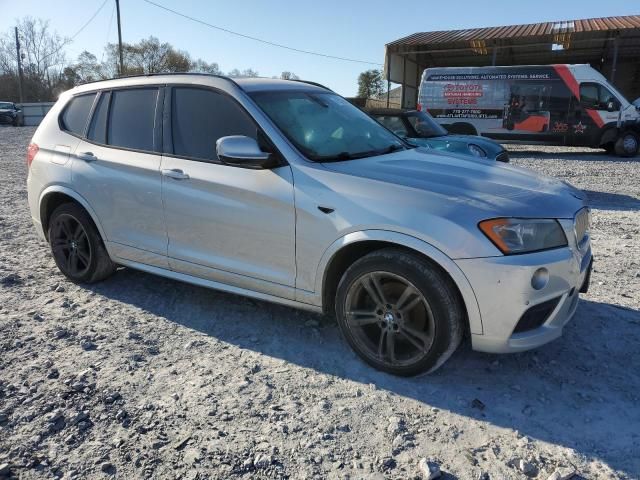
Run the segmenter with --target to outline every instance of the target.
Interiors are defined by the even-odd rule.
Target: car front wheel
[[[410,376],[435,370],[446,361],[455,350],[462,339],[464,314],[458,293],[450,278],[435,264],[415,254],[398,249],[392,248],[373,252],[355,262],[345,273],[339,284],[336,299],[336,310],[339,326],[349,344],[362,359],[377,369],[401,376]]]

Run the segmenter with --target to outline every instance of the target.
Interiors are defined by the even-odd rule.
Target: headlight
[[[563,230],[559,223],[553,219],[496,218],[479,222],[479,228],[504,255],[532,252],[565,246],[567,245],[567,240]]]
[[[485,151],[480,147],[474,144],[468,144],[468,149],[474,156],[483,158],[487,157],[487,155]]]

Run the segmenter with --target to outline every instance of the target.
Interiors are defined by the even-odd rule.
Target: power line
[[[116,7],[115,3],[114,3],[108,25],[107,35],[105,40],[105,44],[108,44],[112,26],[114,14],[115,14]],[[101,57],[100,62],[101,64],[104,58],[105,50],[104,48]]]
[[[149,0],[142,0],[145,2],[159,8],[184,18],[206,26],[224,32],[237,36],[255,41],[272,46],[306,54],[332,59],[372,65],[383,65],[379,63],[325,54],[318,52],[305,50],[277,43],[237,32],[218,26],[209,23],[182,13]]]
[[[50,53],[44,56],[40,61],[42,61],[47,58],[59,52],[63,48],[73,42],[74,39],[92,22],[106,4],[108,0],[104,0],[100,6],[84,25],[82,25],[79,30],[68,39],[60,45],[57,49]]]

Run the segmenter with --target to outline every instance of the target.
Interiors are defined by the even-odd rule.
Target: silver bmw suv
[[[28,149],[28,198],[35,229],[48,242],[57,266],[72,282],[89,283],[106,279],[121,265],[199,285],[334,315],[349,345],[373,367],[402,376],[435,370],[452,354],[464,336],[469,335],[473,349],[486,352],[514,352],[534,348],[558,337],[576,310],[579,294],[588,288],[591,257],[589,230],[590,214],[583,194],[566,183],[506,164],[440,154],[410,146],[341,97],[322,86],[305,82],[264,79],[233,79],[211,75],[181,74],[132,77],[82,85],[63,94],[39,127]]]

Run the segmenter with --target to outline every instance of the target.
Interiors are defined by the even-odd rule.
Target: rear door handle
[[[188,179],[190,178],[188,174],[184,173],[181,169],[162,169],[161,172],[163,176],[169,177],[177,180],[181,180]]]
[[[80,152],[77,157],[87,162],[92,162],[97,160],[97,157],[91,152]]]

